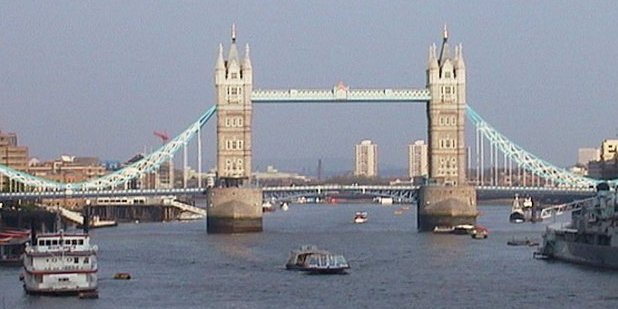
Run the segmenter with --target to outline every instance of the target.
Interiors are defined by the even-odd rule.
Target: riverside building
[[[28,166],[28,147],[18,145],[17,133],[9,133],[0,131],[0,163],[11,168],[22,171],[26,170]],[[16,190],[17,184],[11,181],[6,177],[0,174],[0,191],[11,191]]]

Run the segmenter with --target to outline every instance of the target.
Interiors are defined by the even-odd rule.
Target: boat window
[[[57,239],[53,239],[52,241],[52,245],[55,245],[53,246],[58,245],[58,240]]]
[[[83,245],[84,242],[83,239],[79,239],[78,242],[79,245]]]
[[[72,239],[71,241],[72,245],[77,245],[77,240],[76,239]]]
[[[45,245],[47,246],[51,246],[51,241],[49,240],[45,240]]]
[[[83,264],[88,264],[89,262],[89,257],[85,257],[83,261],[85,263]]]
[[[39,246],[44,246],[44,242],[45,243],[43,240],[39,240],[38,243]]]
[[[66,239],[65,241],[65,245],[71,245],[71,240],[70,239]]]
[[[79,263],[79,258],[78,257],[74,257],[74,262],[75,264]]]

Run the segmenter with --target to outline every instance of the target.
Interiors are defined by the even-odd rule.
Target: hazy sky
[[[440,42],[443,24],[448,24],[450,43],[463,43],[467,72],[467,102],[491,124],[522,147],[552,163],[564,166],[574,164],[579,147],[598,147],[603,139],[616,137],[618,133],[618,55],[618,1],[218,1],[1,1],[0,11],[0,130],[18,133],[20,144],[30,147],[30,155],[48,160],[66,154],[124,160],[136,153],[159,145],[154,129],[177,135],[214,103],[214,68],[219,42],[229,49],[231,23],[236,23],[241,52],[248,42],[254,71],[254,88],[329,88],[341,81],[353,88],[424,88],[428,46]],[[284,105],[254,105],[254,160],[276,164],[278,158],[353,158],[355,143],[369,138],[378,144],[381,166],[406,166],[407,144],[426,137],[426,117],[424,104],[324,104]],[[203,141],[207,167],[214,165],[215,129],[213,120],[206,127]]]

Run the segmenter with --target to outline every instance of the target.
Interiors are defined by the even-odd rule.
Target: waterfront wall
[[[102,220],[111,220],[119,222],[132,222],[136,221],[145,222],[152,222],[171,221],[178,220],[182,211],[175,207],[163,205],[90,205],[90,216],[97,216]]]

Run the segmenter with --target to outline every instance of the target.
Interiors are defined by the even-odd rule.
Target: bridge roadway
[[[419,186],[401,185],[336,185],[289,186],[262,187],[264,200],[275,201],[294,201],[301,197],[322,197],[343,194],[369,198],[376,197],[392,197],[395,202],[414,203]],[[1,192],[0,201],[27,199],[93,198],[105,196],[150,196],[183,195],[199,196],[205,193],[206,188],[176,188],[172,189],[144,189],[110,190],[64,191]],[[510,199],[516,194],[522,195],[527,194],[537,200],[549,202],[566,202],[594,196],[595,191],[591,188],[566,188],[544,187],[519,187],[497,186],[476,186],[479,200],[487,200]]]

